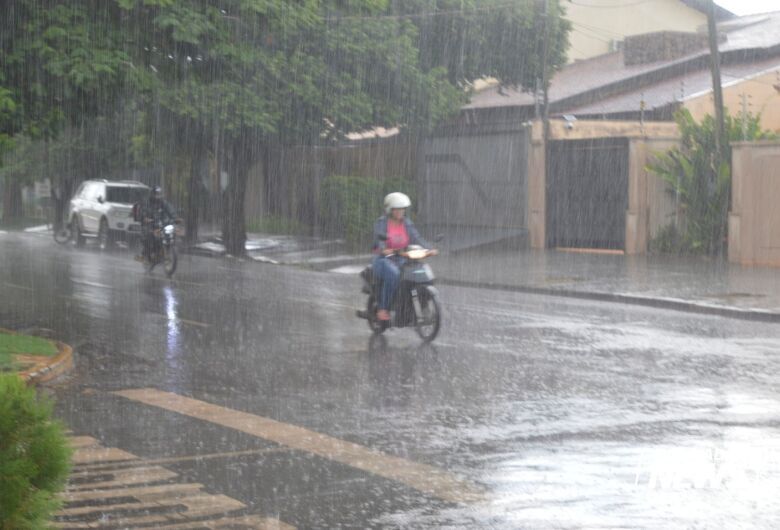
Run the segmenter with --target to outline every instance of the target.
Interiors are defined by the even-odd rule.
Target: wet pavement
[[[59,247],[41,235],[0,234],[0,325],[16,329],[47,328],[75,347],[75,370],[49,387],[72,434],[162,468],[143,480],[145,488],[190,482],[233,507],[224,518],[273,521],[299,528],[406,527],[578,528],[777,528],[780,522],[780,388],[778,384],[780,325],[621,304],[442,285],[445,324],[435,344],[423,347],[412,331],[398,330],[376,339],[353,312],[362,303],[357,276],[184,255],[173,281],[158,272],[147,276],[129,255]],[[74,526],[92,516],[111,525],[113,509],[105,505],[65,521]],[[431,261],[437,272],[448,269],[445,257]],[[212,520],[221,515],[212,513],[193,517]],[[549,276],[563,274],[551,266]]]

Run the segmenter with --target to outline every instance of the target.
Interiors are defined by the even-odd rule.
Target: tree
[[[242,255],[245,238],[243,205],[248,169],[259,160],[267,160],[269,147],[277,143],[316,143],[338,138],[348,132],[378,126],[404,126],[411,129],[428,129],[459,108],[468,96],[462,85],[467,79],[496,74],[506,83],[532,85],[539,71],[539,39],[534,30],[539,14],[539,3],[518,2],[514,9],[496,0],[480,3],[465,0],[466,9],[450,14],[451,0],[434,3],[408,0],[326,1],[240,0],[208,1],[116,0],[127,13],[135,63],[143,66],[133,72],[150,105],[161,108],[194,131],[190,133],[192,153],[203,153],[208,146],[219,145],[229,180],[223,203],[223,237],[229,254]],[[453,24],[460,28],[451,42],[440,42],[437,34],[442,24]],[[460,59],[451,57],[456,49]]]
[[[4,156],[13,146],[13,140],[20,134],[32,140],[54,138],[68,122],[80,127],[84,120],[97,115],[112,107],[121,91],[125,72],[132,67],[122,47],[118,30],[121,26],[121,12],[114,3],[98,0],[64,3],[54,0],[8,0],[3,3],[3,15],[0,19],[0,166]],[[18,182],[6,176],[7,190],[19,189]],[[19,196],[5,197],[12,204],[19,204]],[[4,209],[4,216],[14,213],[12,209]]]
[[[431,122],[453,107],[442,100],[459,98],[460,92],[445,81],[442,71],[422,72],[417,64],[413,25],[400,21],[390,25],[383,19],[369,17],[381,13],[384,2],[345,2],[223,1],[218,8],[204,1],[176,2],[148,0],[141,2],[128,0],[119,2],[136,25],[130,30],[141,39],[135,50],[144,67],[134,74],[148,101],[187,122],[199,132],[192,135],[200,149],[218,135],[229,180],[223,203],[223,238],[229,254],[242,255],[244,243],[244,199],[248,170],[272,143],[310,143],[336,131],[349,131],[374,125]],[[343,16],[370,16],[361,22]]]
[[[547,65],[550,73],[565,65],[571,24],[563,17],[564,11],[558,0],[518,0],[511,2],[500,0],[398,0],[397,4],[400,12],[408,15],[419,29],[418,43],[422,68],[445,67],[451,84],[464,86],[482,77],[495,77],[505,86],[533,89],[542,76],[544,46],[545,4],[548,8],[547,23],[548,44]]]
[[[689,252],[725,256],[728,215],[731,186],[731,150],[729,146],[725,146],[725,159],[720,160],[716,148],[717,123],[709,114],[698,124],[688,110],[683,108],[676,113],[675,117],[681,133],[681,145],[657,156],[656,161],[648,166],[649,170],[663,178],[676,196],[685,213],[685,228],[678,243],[667,242],[673,246]],[[744,117],[745,123],[728,115],[724,117],[725,128],[729,141],[756,140],[774,137],[773,133],[761,129],[759,116],[748,115]]]

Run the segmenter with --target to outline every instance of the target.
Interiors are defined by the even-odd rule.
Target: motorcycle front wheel
[[[427,343],[433,341],[436,337],[440,329],[441,321],[441,312],[437,294],[431,289],[427,287],[419,292],[421,314],[416,315],[417,322],[415,329],[419,336]]]
[[[175,245],[171,244],[173,245],[167,246],[163,246],[164,267],[166,275],[170,278],[174,273],[176,269],[177,265],[177,253]]]

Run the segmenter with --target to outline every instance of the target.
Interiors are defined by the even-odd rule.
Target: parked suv
[[[107,249],[117,240],[130,241],[141,234],[141,225],[132,218],[132,205],[147,199],[150,189],[145,185],[136,181],[89,180],[82,183],[70,201],[68,216],[73,238],[77,246],[83,246],[86,237],[97,237],[101,250]]]

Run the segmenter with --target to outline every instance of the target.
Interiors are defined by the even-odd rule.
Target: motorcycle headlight
[[[175,229],[173,225],[168,225],[164,227],[164,233],[167,235],[173,235]]]

